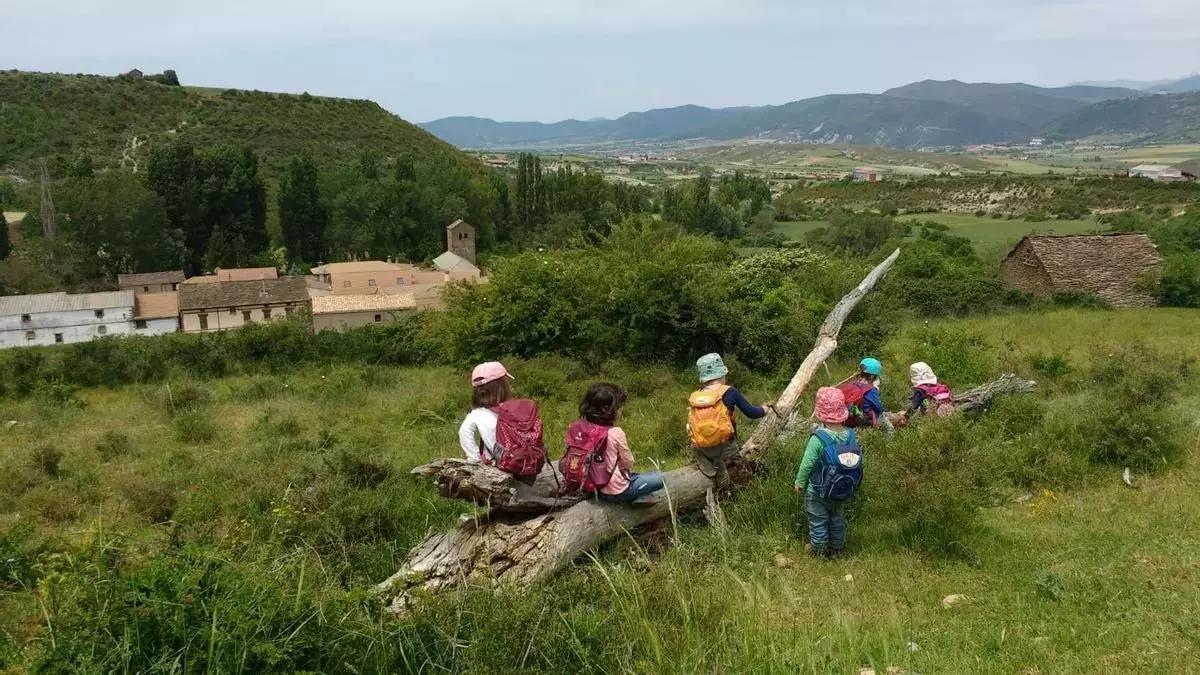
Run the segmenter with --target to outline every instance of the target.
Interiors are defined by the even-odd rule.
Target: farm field
[[[969,238],[981,255],[992,258],[1000,258],[1024,236],[1031,234],[1076,234],[1092,232],[1102,228],[1092,219],[1066,220],[1027,221],[1023,219],[996,219],[965,214],[945,213],[930,214],[915,214],[900,216],[899,221],[922,222],[931,221],[947,226],[952,234]],[[785,221],[777,223],[775,231],[785,235],[790,241],[802,241],[807,233],[818,228],[828,226],[830,222],[822,220],[807,221]]]
[[[966,557],[925,555],[907,545],[901,521],[879,516],[893,456],[913,451],[902,430],[893,442],[869,434],[864,508],[853,515],[850,556],[833,562],[810,559],[797,537],[803,506],[790,487],[798,441],[773,449],[766,477],[725,502],[725,530],[689,516],[656,537],[618,542],[529,594],[467,589],[421,607],[407,620],[389,618],[364,590],[395,570],[409,547],[467,510],[406,474],[413,465],[456,452],[455,431],[470,396],[461,372],[448,368],[306,367],[274,374],[95,389],[0,402],[3,418],[17,421],[0,448],[0,668],[58,671],[273,670],[453,672],[759,672],[857,672],[859,668],[897,666],[920,672],[1107,672],[1188,670],[1200,657],[1200,588],[1190,581],[1200,572],[1200,503],[1191,497],[1200,478],[1200,464],[1186,460],[1134,475],[1136,491],[1122,485],[1119,467],[1090,469],[1064,484],[1010,484],[959,538]],[[1026,403],[996,410],[975,442],[1009,454],[1028,446],[1030,424],[1076,434],[1087,368],[1128,344],[1195,363],[1194,311],[1062,311],[912,325],[887,343],[882,355],[888,373],[927,358],[957,389],[1011,370],[1043,381]],[[560,358],[511,363],[520,393],[539,399],[553,454],[583,388],[594,378],[611,378],[631,390],[623,422],[641,463],[673,467],[688,462],[682,430],[692,371],[609,364],[598,374]],[[1185,459],[1197,452],[1197,397],[1186,388],[1169,413],[1188,427]],[[739,383],[755,401],[775,394],[783,378],[756,377]],[[1050,476],[1063,458],[1037,454],[1031,472]],[[899,406],[906,394],[899,376],[884,386],[888,405]],[[823,379],[838,380],[856,355],[840,354]],[[971,423],[947,421],[946,433],[973,433]]]

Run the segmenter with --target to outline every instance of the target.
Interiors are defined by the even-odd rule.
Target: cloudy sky
[[[1045,85],[1114,78],[1157,79],[1182,76],[1200,69],[1200,0],[690,0],[28,0],[6,3],[0,68],[114,74],[136,66],[148,72],[174,67],[187,84],[370,98],[409,120],[424,121],[448,115],[475,115],[507,120],[543,120],[619,115],[629,111],[691,103],[720,106],[778,103],[826,93],[875,92],[914,80],[1021,81]]]

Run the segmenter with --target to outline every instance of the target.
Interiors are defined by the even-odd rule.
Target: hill
[[[1090,138],[1094,137],[1130,143],[1171,143],[1200,141],[1200,92],[1179,94],[1164,94],[1146,97],[1101,102],[1060,118],[1045,127],[1044,132],[1048,137],[1061,140]]]
[[[614,120],[569,120],[556,123],[502,122],[481,118],[448,118],[423,124],[425,129],[460,147],[557,147],[606,143],[675,142],[692,139],[724,140],[754,138],[812,143],[863,143],[902,148],[961,145],[984,142],[1010,142],[1027,138],[1048,122],[1099,101],[1143,95],[1131,89],[1080,86],[1045,88],[1024,84],[1001,84],[925,81],[874,94],[827,95],[778,105],[716,109],[693,105],[631,113]]]
[[[145,161],[150,144],[180,137],[192,139],[196,145],[247,144],[258,152],[269,172],[277,169],[280,159],[307,152],[323,165],[354,161],[368,148],[384,156],[407,154],[418,160],[448,159],[473,162],[449,145],[369,101],[247,91],[164,86],[151,81],[89,75],[69,75],[0,71],[0,165],[26,174],[35,160],[52,155],[90,156],[100,168]]]
[[[1020,83],[1003,84],[985,83],[965,83],[957,80],[941,81],[928,80],[886,90],[882,95],[959,104],[987,115],[1004,119],[1031,132],[1062,115],[1079,110],[1091,104],[1102,101],[1145,95],[1135,90],[1111,87],[1072,86],[1056,88],[1046,88]]]
[[[1200,91],[1200,74],[1195,74],[1175,81],[1162,84],[1152,87],[1150,91],[1161,93],[1172,93],[1193,92]]]

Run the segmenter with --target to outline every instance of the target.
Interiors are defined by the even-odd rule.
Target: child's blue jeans
[[[645,473],[629,473],[629,486],[624,492],[618,495],[609,495],[601,493],[599,497],[602,501],[621,502],[630,502],[663,489],[664,485],[664,480],[662,472],[647,472]]]
[[[812,492],[805,490],[805,509],[809,525],[809,537],[812,550],[817,553],[830,552],[839,552],[844,548],[847,534],[847,522],[845,516],[846,501],[835,501],[824,499]]]

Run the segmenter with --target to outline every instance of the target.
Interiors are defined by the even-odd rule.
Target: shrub
[[[1091,293],[1071,291],[1061,291],[1053,294],[1050,300],[1052,304],[1058,307],[1090,309],[1112,309],[1111,304],[1101,296]]]
[[[61,409],[72,408],[83,408],[86,404],[79,396],[80,387],[60,381],[39,382],[35,387],[33,392],[35,400],[44,407]]]
[[[100,440],[95,446],[95,450],[100,457],[106,461],[122,456],[130,454],[132,450],[132,442],[128,435],[121,432],[111,430],[104,433]]]
[[[45,475],[52,478],[57,478],[60,474],[60,468],[63,455],[61,450],[53,446],[43,445],[36,448],[33,453],[32,458],[34,465]]]
[[[996,362],[994,347],[983,334],[971,332],[961,328],[924,325],[912,330],[910,334],[913,343],[906,348],[910,351],[899,358],[891,359],[903,366],[918,361],[923,361],[929,364],[942,380],[957,391],[992,380],[995,376]]]
[[[1160,302],[1165,306],[1200,308],[1200,253],[1182,253],[1167,256],[1159,273],[1155,290]]]
[[[199,444],[208,443],[216,439],[218,435],[218,429],[208,414],[203,411],[190,411],[177,414],[172,423],[175,437],[183,443]]]
[[[892,438],[879,452],[871,453],[867,482],[864,486],[860,522],[874,523],[875,527],[890,527],[903,545],[932,555],[957,557],[969,554],[968,540],[976,530],[976,510],[988,502],[991,480],[982,471],[981,452],[976,445],[980,439],[964,418],[956,417],[924,420]]]
[[[123,494],[135,512],[143,516],[151,523],[158,524],[170,521],[176,509],[176,497],[167,485],[159,481],[152,481],[130,480],[123,486]]]
[[[1031,366],[1035,372],[1044,377],[1055,378],[1059,378],[1071,373],[1073,369],[1066,357],[1060,354],[1042,355],[1035,355],[1030,358]]]
[[[145,396],[150,403],[158,407],[171,416],[199,410],[208,405],[211,399],[211,392],[206,388],[190,382],[168,383],[147,392]]]

